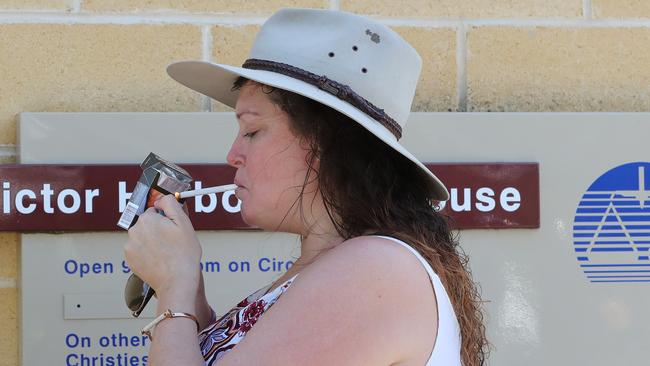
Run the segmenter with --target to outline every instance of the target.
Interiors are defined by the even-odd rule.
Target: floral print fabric
[[[270,286],[269,285],[257,291],[241,301],[233,308],[212,324],[199,333],[199,344],[205,361],[205,365],[216,365],[218,360],[238,344],[259,319],[279,298],[291,285],[295,279],[297,274],[269,293],[264,294]]]

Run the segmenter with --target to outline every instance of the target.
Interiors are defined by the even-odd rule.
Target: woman
[[[201,248],[184,210],[170,195],[157,200],[154,207],[166,214],[158,215],[153,208],[146,211],[130,231],[125,255],[133,271],[157,290],[159,314],[169,309],[174,314],[157,323],[149,356],[152,365],[461,365],[480,365],[485,361],[487,347],[478,294],[444,218],[431,207],[435,202],[449,198],[445,186],[398,142],[410,109],[422,62],[416,52],[394,32],[378,23],[348,13],[305,9],[282,9],[263,25],[243,68],[190,61],[171,64],[167,72],[180,83],[235,108],[240,130],[226,158],[237,170],[235,181],[243,219],[249,224],[268,230],[301,235],[301,255],[292,267],[272,285],[249,296],[217,320],[206,301],[200,269]]]

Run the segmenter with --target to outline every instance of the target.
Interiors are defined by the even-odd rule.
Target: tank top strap
[[[436,297],[438,312],[438,331],[432,352],[426,366],[442,365],[453,366],[460,366],[460,330],[455,312],[445,289],[439,277],[428,262],[419,252],[403,241],[393,237],[382,235],[372,235],[390,240],[403,246],[416,256],[423,266],[429,275],[432,286]]]

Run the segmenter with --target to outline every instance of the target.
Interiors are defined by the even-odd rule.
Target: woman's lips
[[[243,189],[245,189],[245,186],[241,183],[237,177],[234,178],[233,182],[237,187],[234,192],[236,197],[239,199],[241,199],[240,194]]]
[[[238,185],[234,192],[236,197],[241,200],[240,193],[244,188],[245,190],[245,188],[239,185]]]

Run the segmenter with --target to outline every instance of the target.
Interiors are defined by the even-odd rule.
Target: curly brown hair
[[[310,148],[307,159],[309,169],[305,181],[316,179],[327,211],[341,237],[347,239],[362,235],[379,234],[395,237],[412,245],[429,263],[440,278],[448,294],[458,319],[461,335],[461,358],[464,366],[484,365],[489,352],[489,345],[486,338],[480,295],[468,268],[468,257],[460,247],[457,239],[449,226],[448,217],[442,215],[433,207],[438,203],[431,200],[433,192],[424,175],[418,167],[351,119],[329,107],[298,94],[260,84],[272,101],[288,114],[292,131],[306,141]],[[240,89],[248,80],[241,77],[234,83],[233,89]],[[313,167],[318,160],[318,169]]]

